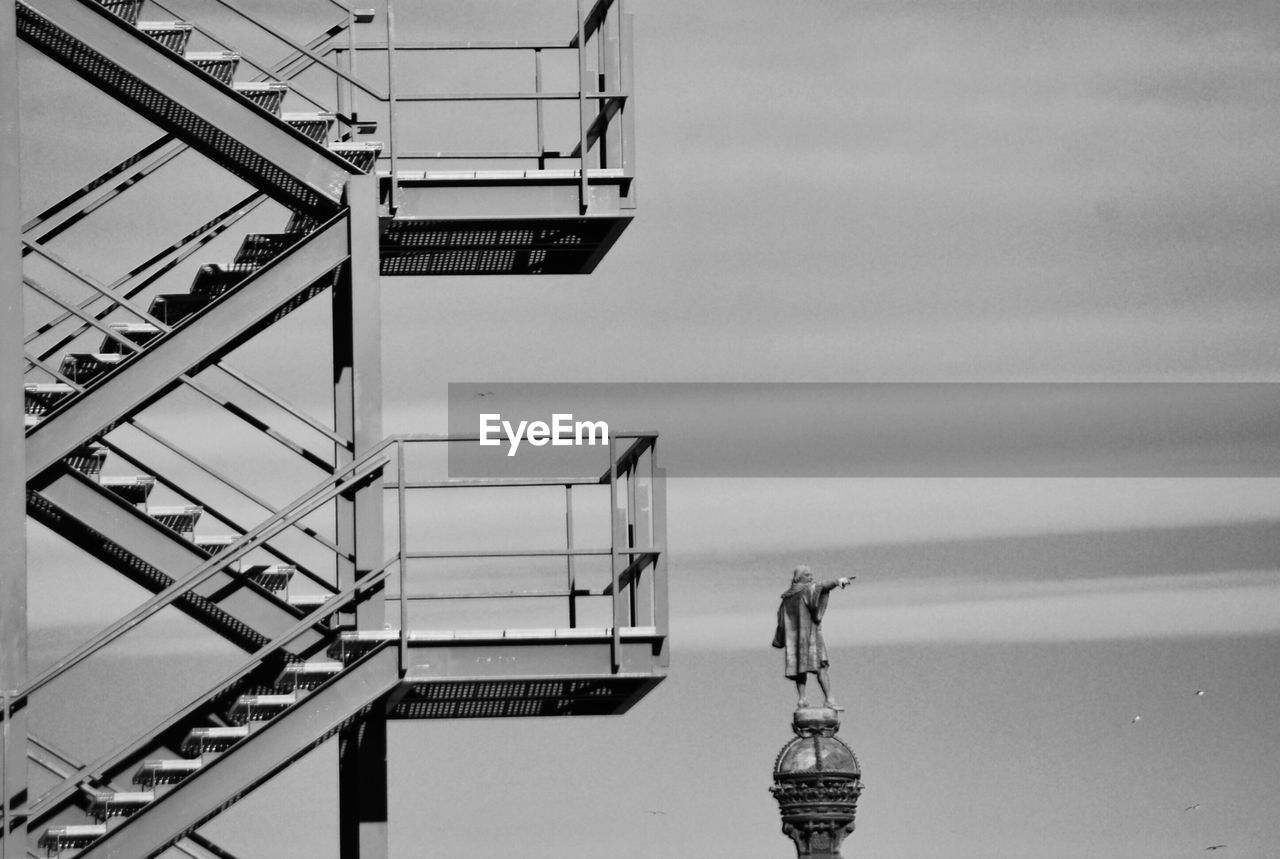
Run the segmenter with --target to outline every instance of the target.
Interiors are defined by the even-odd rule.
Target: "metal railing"
[[[412,604],[446,602],[450,607],[495,600],[560,600],[567,629],[581,628],[579,601],[608,598],[608,631],[616,657],[623,628],[653,627],[657,636],[667,635],[664,548],[663,474],[657,463],[656,433],[622,433],[611,435],[607,450],[608,458],[600,472],[576,477],[541,477],[413,479],[406,452],[414,446],[441,444],[477,444],[478,435],[402,436],[394,439],[396,474],[383,488],[396,494],[396,564],[398,568],[398,592],[386,599],[397,604],[402,666],[406,666],[410,632],[415,626],[410,614]],[[563,527],[556,539],[558,546],[447,549],[438,539],[433,547],[430,532],[410,543],[412,529],[407,519],[414,495],[499,489],[511,494],[526,490],[542,495],[554,488],[563,488]],[[424,572],[414,570],[415,562],[462,563],[473,561],[543,563],[556,558],[563,562],[563,586],[451,589],[438,587],[421,590],[414,585]],[[583,545],[575,525],[575,493],[601,485],[609,487],[609,533],[595,545]],[[593,558],[608,559],[608,580],[598,588],[585,586],[578,568],[580,562]],[[490,570],[486,577],[520,580],[520,575]],[[501,508],[515,516],[518,507]],[[468,582],[477,575],[463,574]]]
[[[630,17],[623,10],[623,0],[598,0],[589,8],[576,0],[576,24],[571,38],[563,41],[399,41],[396,34],[396,13],[393,0],[384,0],[384,40],[331,45],[326,51],[349,73],[336,78],[335,101],[355,115],[367,116],[370,109],[385,118],[388,129],[386,148],[379,160],[386,165],[389,208],[395,212],[402,183],[409,181],[456,181],[491,178],[495,181],[566,177],[565,170],[553,167],[557,161],[572,164],[568,176],[578,181],[581,211],[586,212],[590,201],[589,186],[592,178],[631,178],[633,174],[633,131],[627,106],[632,96],[634,66]],[[411,150],[401,144],[399,130],[404,123],[406,107],[425,105],[533,102],[532,148],[493,150],[432,148],[419,140]],[[406,54],[468,52],[529,53],[531,89],[519,91],[432,92],[401,90],[398,58]],[[571,146],[564,150],[548,148],[547,106],[558,101],[577,104],[576,134]],[[544,53],[569,50],[576,54],[577,86],[572,90],[548,91],[544,81]],[[355,75],[361,53],[384,53],[386,78],[385,90]],[[505,162],[491,171],[457,169],[456,162]],[[357,91],[372,98],[374,104],[362,103]],[[512,169],[522,163],[533,169]],[[594,49],[595,64],[587,60]],[[441,164],[447,169],[426,169]]]

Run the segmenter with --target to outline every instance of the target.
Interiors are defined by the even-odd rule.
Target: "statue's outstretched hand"
[[[837,580],[839,584],[842,589],[849,585],[855,577],[842,577]]]

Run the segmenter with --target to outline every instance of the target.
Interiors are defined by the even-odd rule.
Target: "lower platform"
[[[444,632],[412,631],[407,637],[401,683],[386,697],[386,713],[392,719],[425,719],[624,714],[664,679],[666,670],[665,638],[652,627],[621,627],[615,647],[611,628],[530,629]],[[329,650],[330,656],[349,662],[373,647],[397,645],[400,637],[397,629],[342,633]]]
[[[464,220],[435,218],[405,218],[383,219],[380,245],[382,276],[578,274],[590,274],[632,219],[629,215],[556,218],[529,218]]]
[[[665,678],[659,675],[613,675],[605,678],[537,678],[517,679],[489,678],[473,680],[425,680],[421,682],[406,681],[392,696],[401,696],[388,711],[388,719],[438,719],[548,716],[613,715],[623,714]]]

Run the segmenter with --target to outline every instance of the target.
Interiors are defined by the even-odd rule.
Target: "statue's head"
[[[807,565],[799,565],[793,570],[792,585],[812,583],[813,579],[810,569]]]

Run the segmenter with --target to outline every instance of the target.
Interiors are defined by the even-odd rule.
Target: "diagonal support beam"
[[[48,417],[26,438],[27,480],[42,473],[80,445],[154,402],[180,383],[182,375],[195,373],[256,335],[289,307],[290,303],[330,275],[348,259],[346,215],[336,217],[299,244],[293,251],[255,273],[247,284],[217,300],[176,331],[160,339],[107,378]]]
[[[356,168],[245,99],[99,5],[85,0],[40,0],[35,5],[17,2],[19,36],[157,125],[283,204],[318,217],[327,217],[338,209],[344,184]]]
[[[36,486],[28,499],[28,510],[33,517],[155,594],[207,561],[207,556],[178,534],[111,496],[108,492],[81,475],[67,469],[43,485]],[[177,600],[174,605],[210,629],[245,650],[255,650],[296,623],[297,616],[280,603],[246,583],[222,571],[195,589],[191,596]],[[298,638],[293,645],[302,652],[320,642],[319,633],[310,633]]]
[[[173,790],[145,808],[78,855],[84,859],[133,859],[154,854],[199,826],[323,742],[366,709],[375,705],[399,683],[397,649],[385,646],[367,656],[324,685]]]

